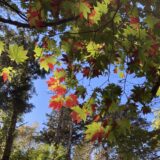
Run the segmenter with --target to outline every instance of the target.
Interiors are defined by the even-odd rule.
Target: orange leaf
[[[71,111],[71,115],[70,113],[72,120],[73,121],[77,123],[80,123],[81,121],[81,119],[79,115],[78,116],[78,112],[77,114],[74,110],[72,113]]]
[[[3,81],[6,82],[8,79],[8,73],[4,72],[2,74]]]
[[[63,98],[57,95],[53,96],[52,95],[51,101],[49,105],[49,107],[55,110],[59,110],[58,111],[62,108],[63,104]]]
[[[73,94],[72,94],[66,98],[66,103],[64,104],[68,107],[72,107],[77,105],[78,103],[77,96]]]

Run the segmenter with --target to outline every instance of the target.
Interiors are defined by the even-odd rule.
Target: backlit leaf
[[[22,63],[29,58],[25,55],[27,55],[27,50],[24,50],[23,46],[19,46],[16,44],[12,45],[10,45],[9,48],[9,52],[8,50],[9,56],[11,59],[12,60],[16,62],[18,64]]]

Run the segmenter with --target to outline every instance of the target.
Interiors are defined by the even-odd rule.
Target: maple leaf
[[[80,17],[84,17],[86,20],[88,17],[88,13],[90,13],[90,11],[91,5],[87,2],[79,2],[79,8],[78,6],[79,9]]]
[[[93,140],[91,141],[97,140],[95,139],[101,140],[104,133],[104,128],[102,127],[100,122],[92,122],[91,124],[87,125],[87,130],[85,132],[86,136],[85,137],[86,140]]]
[[[58,85],[59,84],[59,80],[56,79],[52,77],[47,81],[48,87],[51,87],[53,85]]]
[[[80,123],[82,119],[81,118],[77,112],[73,111],[72,110],[71,114],[70,114],[73,122]]]
[[[48,66],[50,70],[54,70],[54,65],[50,63],[48,63]]]
[[[4,50],[4,42],[0,41],[0,56]]]
[[[27,55],[27,51],[25,50],[24,50],[23,46],[19,46],[16,44],[12,45],[9,46],[9,51],[8,51],[10,59],[14,61],[18,64],[22,63],[23,62],[29,58],[25,55]]]
[[[76,106],[78,104],[78,100],[76,99],[78,99],[76,95],[72,94],[66,97],[65,106],[70,107]]]
[[[152,56],[156,56],[159,49],[159,44],[155,43],[154,42],[151,46],[151,48],[149,50],[149,55]]]
[[[2,72],[2,77],[4,82],[6,82],[8,79],[8,73],[6,72]]]
[[[54,90],[57,95],[62,95],[66,94],[67,90],[65,86],[64,85],[60,85],[56,86],[53,90],[53,92]]]
[[[62,84],[59,83],[61,82],[57,79],[52,77],[47,81],[48,87],[48,89],[55,92],[57,95],[64,95],[67,91],[66,86]]]
[[[119,72],[119,76],[120,78],[124,78],[125,76],[123,72]]]
[[[73,46],[73,51],[75,52],[79,50],[83,49],[84,45],[83,42],[78,41],[74,43]]]
[[[63,82],[65,79],[66,75],[66,71],[62,68],[59,69],[59,68],[55,70],[54,75],[57,79],[59,79],[60,82]]]
[[[160,96],[160,87],[159,87],[156,93],[156,96]]]
[[[113,71],[116,75],[118,72],[118,68],[116,66]]]
[[[94,24],[95,22],[94,21],[94,17],[96,14],[96,12],[94,8],[91,12],[91,14],[90,12],[88,18],[89,16],[88,20],[89,18],[89,24]]]
[[[30,26],[35,26],[36,28],[40,28],[44,26],[42,19],[42,16],[44,19],[44,14],[43,10],[32,7],[31,6],[27,12],[27,15]]]
[[[34,50],[35,54],[35,56],[34,54],[35,58],[41,58],[43,54],[43,48],[41,48],[37,45],[36,45]]]
[[[77,113],[78,118],[84,121],[86,121],[87,115],[87,110],[84,108],[80,108],[79,106],[75,106],[71,108],[73,111]]]
[[[134,16],[130,17],[130,24],[138,24],[139,22],[139,18],[137,17],[132,17]]]
[[[83,68],[83,72],[82,70],[83,76],[88,77],[90,73],[90,68],[88,67]]]
[[[52,96],[51,99],[49,106],[51,108],[55,110],[59,110],[58,111],[62,108],[64,101],[62,97],[58,95],[54,95],[56,96]]]
[[[100,120],[100,115],[96,115],[93,117],[93,121],[96,122]]]
[[[132,16],[134,17],[130,17],[130,22],[131,26],[137,30],[139,29],[139,18],[137,17]]]
[[[56,62],[56,60],[55,56],[51,55],[44,55],[44,56],[40,58],[40,66],[41,70],[42,68],[47,71],[49,71],[51,63],[53,66]]]
[[[91,141],[99,140],[97,141],[100,142],[101,142],[104,135],[104,129],[102,128],[100,128],[97,132],[92,135]]]
[[[1,75],[3,79],[3,80],[5,83],[8,79],[10,81],[12,76],[13,76],[15,72],[12,67],[6,67],[8,68],[3,68]]]

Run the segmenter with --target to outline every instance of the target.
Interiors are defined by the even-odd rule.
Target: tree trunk
[[[2,160],[9,160],[10,158],[12,147],[13,146],[14,134],[16,127],[17,120],[18,116],[16,109],[14,109],[12,115],[10,124],[6,138],[6,141],[4,150],[2,158]]]
[[[73,130],[72,121],[70,121],[69,124],[69,130],[70,128],[69,133],[68,141],[67,150],[67,155],[66,156],[67,160],[71,160],[71,156],[70,158],[71,154],[71,150],[72,142]]]

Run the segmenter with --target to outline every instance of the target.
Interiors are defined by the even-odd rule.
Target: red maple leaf
[[[96,104],[92,104],[91,106],[92,112],[95,112],[97,107],[97,105]]]
[[[72,113],[70,114],[73,122],[80,123],[81,121],[81,119],[77,112],[73,111],[74,112],[70,112]]]
[[[55,91],[57,95],[62,95],[66,94],[67,91],[65,87],[61,85],[59,85],[53,90]]]
[[[83,68],[83,72],[82,70],[83,76],[88,77],[90,73],[90,68],[88,67]]]
[[[44,27],[44,22],[39,19],[37,20],[35,20],[35,27],[39,28]]]
[[[41,10],[38,10],[34,8],[30,7],[29,6],[29,10],[27,12],[29,24],[32,26],[35,26],[37,28],[44,27],[44,24],[42,20],[41,14]]]
[[[62,108],[63,104],[63,100],[60,96],[56,95],[54,96],[52,96],[51,101],[49,105],[49,107],[55,110],[59,110],[58,111]]]
[[[130,24],[138,24],[139,22],[139,18],[137,17],[132,16],[131,18],[130,16]]]
[[[117,67],[116,66],[113,71],[116,75],[118,71]]]
[[[99,140],[97,141],[100,142],[101,142],[104,135],[104,129],[103,128],[99,128],[101,129],[99,130],[92,136],[91,141]]]
[[[8,73],[7,72],[3,72],[2,75],[3,80],[5,83],[8,79]]]
[[[42,62],[46,59],[44,58],[40,58],[40,60],[38,61]]]
[[[149,55],[152,56],[156,56],[159,48],[159,45],[157,43],[153,43],[151,46],[151,48],[149,50]]]
[[[82,11],[79,15],[80,19],[83,19],[84,17]]]
[[[58,84],[58,80],[52,77],[47,81],[48,87],[52,87],[51,86],[56,84],[57,82]]]
[[[66,101],[65,106],[70,107],[72,107],[78,105],[78,100],[76,99],[78,99],[76,95],[72,94],[70,95],[66,98]]]
[[[96,115],[93,117],[93,121],[96,122],[100,120],[100,115]]]
[[[96,14],[96,11],[93,9],[89,15],[88,17],[89,21],[90,26],[91,25],[95,23],[94,22],[93,18]]]
[[[54,65],[50,63],[48,63],[48,68],[49,66],[50,70],[54,70]]]
[[[74,50],[78,50],[82,48],[83,48],[84,44],[82,42],[78,41],[79,42],[75,42],[73,45]]]

